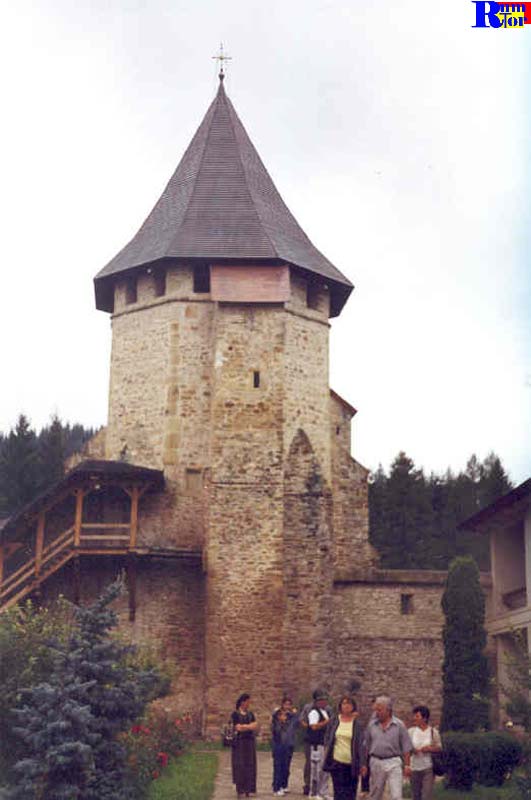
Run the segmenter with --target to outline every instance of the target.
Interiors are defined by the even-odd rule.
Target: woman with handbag
[[[230,721],[233,726],[235,734],[232,744],[232,775],[238,797],[248,796],[252,793],[256,793],[256,781],[257,769],[255,736],[258,724],[254,715],[250,708],[250,694],[244,693],[237,699],[235,711],[231,715]]]
[[[356,701],[349,695],[344,695],[339,701],[337,715],[327,727],[325,738],[323,761],[323,770],[331,774],[334,792],[334,800],[355,800],[361,765],[363,734],[362,728],[357,718]]]
[[[411,783],[413,800],[431,800],[433,791],[434,775],[432,754],[441,752],[442,746],[440,734],[436,728],[429,725],[430,711],[427,706],[419,705],[414,707],[412,711],[414,724],[408,731],[413,747],[411,758]]]

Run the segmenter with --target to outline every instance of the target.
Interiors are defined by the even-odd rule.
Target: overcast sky
[[[214,55],[221,39],[231,57],[226,90],[286,203],[314,243],[357,286],[339,319],[332,321],[331,385],[359,410],[354,424],[353,455],[368,467],[387,466],[401,448],[427,471],[460,470],[474,451],[481,458],[495,449],[516,484],[531,474],[531,412],[530,129],[531,25],[522,30],[473,29],[474,7],[470,0],[375,2],[312,0],[226,0],[129,0],[33,0],[1,1],[0,72],[3,122],[0,128],[0,193],[2,265],[0,430],[8,430],[21,410],[40,428],[55,411],[64,419],[95,426],[106,422],[110,329],[109,315],[95,311],[92,278],[132,237],[159,196],[218,88]]]

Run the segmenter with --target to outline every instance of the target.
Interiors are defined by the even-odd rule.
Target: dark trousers
[[[334,793],[334,800],[355,800],[356,796],[358,778],[352,776],[351,765],[334,761],[332,765],[331,771]]]
[[[303,775],[303,781],[304,785],[303,792],[305,795],[309,795],[310,790],[311,768],[311,761],[310,757],[311,753],[311,746],[309,742],[305,741],[304,744],[304,753],[305,759]]]
[[[273,791],[275,792],[287,787],[288,783],[291,761],[293,753],[293,747],[281,744],[273,743],[272,749],[273,761]]]

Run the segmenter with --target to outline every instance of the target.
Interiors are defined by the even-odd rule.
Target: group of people
[[[438,730],[430,724],[430,709],[423,704],[412,708],[412,725],[409,729],[394,715],[391,699],[383,695],[374,698],[372,715],[365,729],[359,720],[355,698],[348,694],[341,696],[335,710],[330,707],[326,693],[316,690],[313,694],[313,701],[298,712],[289,696],[284,696],[280,706],[273,712],[271,722],[271,743],[273,762],[272,790],[274,796],[285,796],[289,791],[288,784],[297,728],[303,727],[305,757],[303,794],[309,796],[309,800],[331,800],[329,785],[331,777],[334,800],[355,800],[359,783],[362,794],[374,800],[381,800],[387,784],[391,800],[402,800],[403,777],[410,778],[413,800],[431,800],[434,779],[432,754],[440,751],[442,746]],[[256,738],[258,723],[251,709],[251,696],[246,693],[239,697],[230,721],[234,734],[232,745],[232,774],[238,797],[249,797],[256,793]]]

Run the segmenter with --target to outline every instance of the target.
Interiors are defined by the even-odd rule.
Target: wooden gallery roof
[[[165,190],[136,235],[95,277],[96,307],[102,310],[113,311],[113,280],[120,274],[123,278],[137,269],[154,263],[179,262],[290,264],[325,280],[331,291],[331,316],[339,314],[353,287],[350,281],[312,244],[283,201],[225,92],[221,80],[217,94]]]

